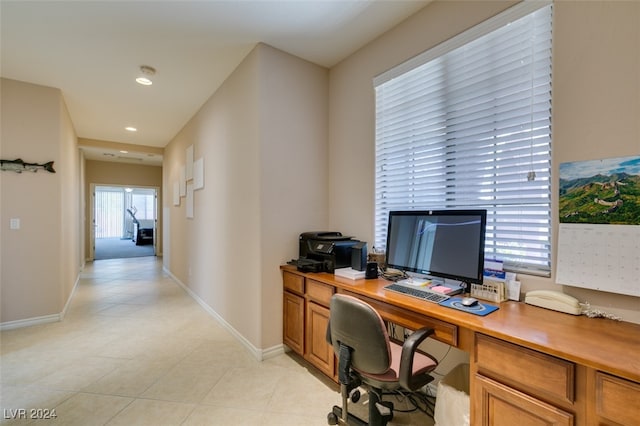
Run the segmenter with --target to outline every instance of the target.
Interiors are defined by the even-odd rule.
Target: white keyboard
[[[445,300],[449,299],[449,296],[437,292],[422,288],[418,289],[409,287],[395,283],[385,286],[384,289],[407,295],[413,297],[430,302],[439,303]]]

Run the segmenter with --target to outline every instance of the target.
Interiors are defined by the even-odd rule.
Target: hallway
[[[154,257],[104,260],[87,264],[67,314],[62,322],[2,331],[0,343],[1,424],[14,425],[38,424],[55,425],[297,425],[326,425],[326,415],[340,399],[336,391],[285,353],[260,363],[170,278],[162,270],[161,259]],[[431,424],[432,420],[420,412],[410,416],[397,412],[394,424]],[[44,415],[55,412],[56,417],[47,421],[31,419],[30,409],[40,409],[39,414]]]

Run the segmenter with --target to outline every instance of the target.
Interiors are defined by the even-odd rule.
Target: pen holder
[[[498,303],[507,300],[507,295],[506,290],[505,283],[500,281],[493,281],[484,279],[483,284],[471,284],[471,288],[470,295],[476,298]]]

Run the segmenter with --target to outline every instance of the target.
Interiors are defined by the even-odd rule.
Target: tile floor
[[[87,264],[64,321],[5,331],[0,334],[0,404],[1,424],[90,425],[326,425],[326,413],[341,399],[334,386],[308,369],[294,357],[285,354],[259,362],[170,278],[162,270],[161,261],[155,257],[103,260]],[[433,425],[432,419],[420,412],[409,414],[397,412],[392,424]],[[49,420],[30,419],[31,415],[45,416],[54,410],[57,417]]]

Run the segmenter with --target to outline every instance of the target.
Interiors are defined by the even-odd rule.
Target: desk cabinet
[[[472,426],[541,426],[545,425],[568,426],[640,426],[640,370],[638,360],[640,349],[640,325],[606,320],[597,320],[551,312],[529,305],[511,302],[502,303],[500,311],[485,318],[427,303],[416,303],[406,296],[385,293],[382,289],[387,283],[382,280],[358,280],[346,283],[329,274],[302,273],[289,266],[283,266],[284,308],[283,337],[284,343],[323,373],[336,381],[336,360],[332,349],[326,341],[330,297],[336,292],[352,295],[370,303],[385,320],[409,329],[415,329],[427,325],[435,329],[434,338],[470,353],[471,368],[470,387]]]
[[[329,305],[331,296],[336,292],[334,287],[305,277],[300,275],[284,271],[283,276],[284,295],[283,300],[283,340],[286,345],[327,376],[336,380],[336,363],[333,349],[326,341],[326,332],[329,320]]]
[[[288,346],[295,352],[302,355],[304,354],[304,328],[305,306],[305,301],[304,297],[286,291],[284,292],[283,307],[284,316],[283,327],[283,337],[284,343]]]
[[[634,382],[595,370],[588,381],[588,387],[589,391],[593,391],[589,396],[590,401],[588,417],[590,426],[601,426],[605,425],[610,426],[619,426],[636,425],[640,424],[640,383]]]
[[[476,336],[473,385],[474,418],[479,425],[505,426],[517,424],[571,426],[575,424],[574,412],[576,408],[575,383],[575,365],[571,362],[477,333]]]
[[[287,273],[283,273],[283,285],[284,289],[283,298],[283,342],[295,352],[301,355],[304,355],[304,320],[305,316],[304,277],[298,275]]]
[[[328,376],[333,378],[335,370],[335,357],[333,349],[326,340],[326,332],[329,321],[329,309],[314,302],[308,302],[306,312],[306,348],[304,357],[312,364]]]
[[[475,375],[476,391],[474,397],[474,401],[480,408],[473,417],[475,420],[473,424],[497,426],[525,425],[530,426],[571,426],[575,424],[573,415],[533,397],[510,387],[481,375]]]

